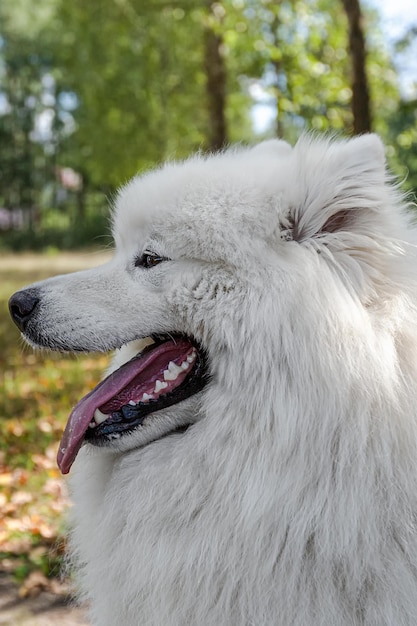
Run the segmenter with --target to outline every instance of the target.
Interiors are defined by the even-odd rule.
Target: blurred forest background
[[[78,247],[106,231],[109,198],[130,176],[165,159],[185,156],[196,149],[215,150],[235,141],[251,143],[265,136],[278,135],[292,142],[305,130],[335,131],[347,134],[372,130],[379,132],[387,146],[388,161],[407,189],[417,190],[417,86],[403,87],[396,68],[407,50],[417,49],[417,6],[399,40],[388,43],[384,38],[378,9],[357,0],[188,0],[36,0],[0,0],[0,245],[4,248]],[[267,112],[269,123],[259,124],[262,113]]]
[[[55,453],[70,407],[99,381],[107,364],[107,356],[72,358],[24,351],[17,332],[8,317],[6,302],[11,293],[30,281],[100,263],[106,254],[96,252],[87,257],[76,252],[56,253],[93,245],[102,247],[112,243],[109,231],[109,205],[116,191],[131,176],[168,158],[184,157],[194,150],[213,151],[236,141],[250,143],[277,135],[293,143],[304,131],[329,131],[348,135],[372,130],[378,132],[386,143],[388,163],[410,194],[417,192],[417,71],[404,77],[403,59],[417,58],[417,5],[410,0],[408,22],[397,37],[388,41],[382,26],[379,5],[354,0],[177,0],[0,0],[0,533],[1,567],[25,583],[24,594],[47,585],[48,578],[58,573],[62,554],[63,514],[68,504],[66,486],[56,467]],[[41,256],[21,252],[28,250],[44,251]]]

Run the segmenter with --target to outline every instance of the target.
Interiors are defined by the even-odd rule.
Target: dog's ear
[[[295,238],[300,242],[313,237],[321,237],[331,234],[376,228],[375,220],[384,221],[382,213],[386,205],[385,166],[384,147],[379,137],[373,134],[369,134],[345,141],[324,141],[305,138],[299,141],[295,148],[299,189],[294,218]]]

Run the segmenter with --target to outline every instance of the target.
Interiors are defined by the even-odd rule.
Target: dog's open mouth
[[[154,337],[154,343],[120,367],[97,385],[93,390],[80,400],[71,413],[60,444],[58,454],[58,464],[63,474],[68,473],[84,440],[100,445],[112,439],[118,438],[140,426],[149,414],[177,403],[200,391],[207,382],[207,371],[205,353],[192,339],[181,336],[170,335]]]

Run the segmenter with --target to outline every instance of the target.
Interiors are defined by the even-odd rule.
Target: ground
[[[88,626],[89,624],[82,609],[71,605],[70,597],[65,586],[54,588],[47,590],[33,589],[32,594],[29,593],[27,597],[22,597],[22,586],[18,586],[9,574],[0,571],[0,626]]]
[[[56,450],[70,407],[88,390],[96,384],[105,371],[107,356],[72,359],[67,356],[36,353],[24,346],[8,314],[7,301],[12,293],[24,285],[51,275],[73,271],[100,264],[110,258],[110,252],[43,254],[0,254],[0,626],[88,626],[84,611],[70,604],[70,590],[68,582],[60,582],[59,573],[65,542],[65,514],[69,502],[65,478],[60,475],[56,465]]]

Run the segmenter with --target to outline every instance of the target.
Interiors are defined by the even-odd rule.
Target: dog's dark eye
[[[144,252],[141,256],[136,259],[135,263],[135,267],[151,268],[168,259],[157,254],[152,252]]]

